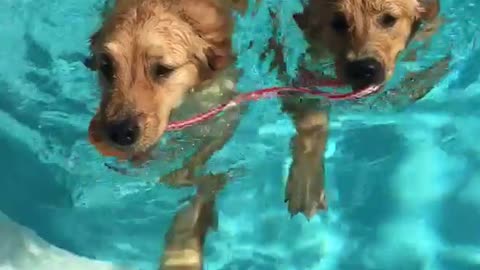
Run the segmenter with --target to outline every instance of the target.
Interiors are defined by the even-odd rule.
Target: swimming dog
[[[391,78],[400,55],[414,38],[428,39],[438,28],[441,22],[439,0],[310,0],[301,14],[296,14],[294,18],[309,44],[308,52],[314,64],[327,58],[333,59],[337,78],[350,85],[354,90],[373,85],[383,85]],[[309,218],[319,210],[327,208],[324,186],[324,155],[328,134],[328,112],[319,110],[316,102],[300,102],[294,99],[283,99],[283,109],[291,115],[297,134],[292,140],[292,150],[293,162],[290,168],[285,196],[289,211],[292,215],[303,213]],[[433,83],[446,73],[449,60],[448,56],[426,73],[410,74],[404,84],[410,82],[410,97],[412,101],[420,99],[432,89],[434,84],[417,89],[411,82],[413,77],[418,78],[427,74],[434,74],[435,78],[429,78]]]
[[[237,73],[233,67],[235,58],[231,46],[233,22],[232,10],[241,11],[246,8],[246,0],[223,1],[219,0],[117,0],[107,14],[100,29],[91,36],[90,44],[91,56],[85,64],[97,73],[100,86],[102,90],[100,105],[90,124],[89,139],[103,155],[139,162],[148,159],[151,151],[159,142],[170,121],[187,117],[230,99],[234,96]],[[222,148],[231,136],[238,122],[240,109],[233,108],[216,120],[185,131],[186,135],[193,136],[199,140],[196,144],[198,151],[185,161],[182,167],[162,177],[160,181],[174,187],[197,186],[197,195],[186,209],[178,213],[166,238],[166,252],[162,260],[161,269],[202,269],[202,246],[207,230],[215,224],[214,195],[224,183],[226,175],[222,174],[197,177],[198,171],[216,151]],[[186,145],[174,144],[176,150],[181,149]]]

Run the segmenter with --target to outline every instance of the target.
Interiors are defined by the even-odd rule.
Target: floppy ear
[[[226,68],[234,62],[234,57],[232,51],[231,44],[223,44],[220,46],[210,48],[205,51],[205,55],[207,60],[208,66],[212,71],[218,71]],[[228,41],[224,41],[229,43],[231,42],[229,39]]]
[[[418,5],[417,10],[419,18],[420,19],[425,22],[432,22],[438,17],[440,10],[440,1],[438,0],[418,0]]]
[[[423,39],[429,37],[438,27],[442,22],[438,19],[440,11],[440,0],[417,0],[418,5],[416,9],[416,19],[412,25],[410,37],[409,42],[417,35],[417,39]]]
[[[93,71],[95,71],[97,68],[93,53],[94,50],[93,49],[98,39],[99,33],[99,31],[96,31],[90,38],[89,43],[90,55],[84,59],[84,62],[83,62],[86,67]]]
[[[211,48],[204,49],[201,54],[196,55],[195,57],[198,61],[200,70],[200,77],[202,81],[211,79],[215,76],[216,72],[221,71],[227,68],[234,62],[234,57],[230,50],[224,50],[217,48],[213,48],[209,47]]]
[[[207,48],[204,52],[209,68],[213,71],[217,71],[225,68],[234,61],[231,42],[233,30],[233,18],[228,3],[210,0],[211,1],[184,0],[184,5],[182,6],[185,20],[191,24],[191,25],[200,37],[206,44]]]

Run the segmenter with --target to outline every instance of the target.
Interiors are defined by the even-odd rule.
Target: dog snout
[[[349,81],[351,81],[352,85],[360,87],[366,87],[370,85],[380,84],[384,82],[385,78],[385,71],[383,65],[377,60],[373,58],[365,58],[365,59],[348,62],[346,65],[346,76]]]
[[[107,135],[112,142],[120,146],[129,146],[134,144],[138,140],[140,131],[138,121],[132,118],[123,119],[123,120],[107,123],[106,127],[106,131]]]

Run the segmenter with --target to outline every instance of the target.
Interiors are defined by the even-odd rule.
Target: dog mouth
[[[375,58],[367,58],[355,61],[348,61],[342,57],[340,58],[332,59],[333,61],[331,68],[330,74],[340,82],[350,87],[353,92],[357,92],[371,88],[379,88],[384,86],[386,82],[386,71],[380,61]]]
[[[332,72],[327,76],[322,72],[315,72],[303,69],[299,71],[297,80],[294,83],[295,86],[310,86],[320,84],[324,81],[332,81],[338,83],[343,90],[337,89],[342,92],[344,91],[348,91],[347,88],[352,89],[349,91],[356,92],[369,91],[369,89],[373,92],[377,92],[382,90],[386,82],[373,83],[359,82],[355,82],[347,79],[343,76],[339,76],[339,72]]]
[[[135,144],[129,145],[119,145],[112,142],[108,137],[98,117],[93,117],[90,123],[88,130],[88,137],[89,141],[96,149],[100,154],[106,157],[112,157],[117,159],[121,161],[131,161],[135,163],[142,163],[149,159],[152,149],[156,146],[153,144],[146,147],[139,147]]]
[[[347,84],[351,87],[353,92],[356,92],[364,90],[368,88],[383,88],[384,83],[373,83],[369,84],[361,83],[352,83],[344,82]]]

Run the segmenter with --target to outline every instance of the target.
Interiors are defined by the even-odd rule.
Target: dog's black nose
[[[122,146],[128,146],[134,144],[137,140],[139,136],[139,127],[137,122],[133,119],[126,119],[124,120],[118,121],[106,124],[106,128],[107,134],[111,141],[116,144]]]
[[[383,83],[385,79],[385,71],[381,63],[373,58],[365,58],[365,59],[349,62],[347,63],[346,68],[346,74],[347,78],[353,85],[361,87],[366,87],[370,85],[374,85]]]

